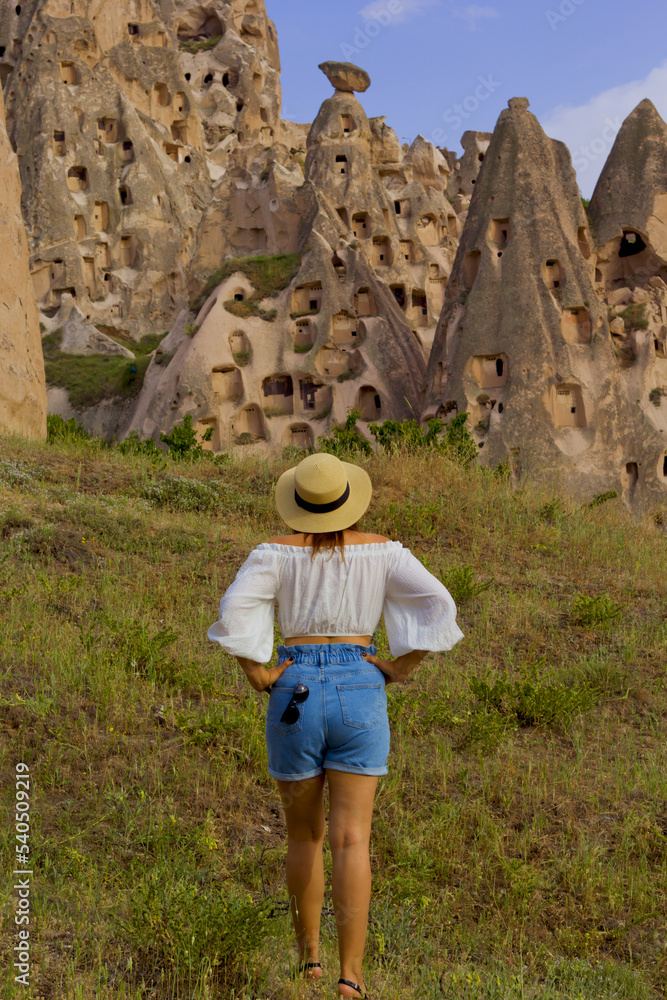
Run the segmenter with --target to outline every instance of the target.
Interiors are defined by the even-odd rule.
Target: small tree
[[[201,458],[210,454],[203,448],[197,432],[193,427],[191,415],[185,415],[182,425],[174,425],[170,433],[160,435],[160,440],[168,446],[170,456],[175,460],[192,459],[190,460]],[[213,427],[209,427],[204,433],[201,440],[210,441],[213,435]]]

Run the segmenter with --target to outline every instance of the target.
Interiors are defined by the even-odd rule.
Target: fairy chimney
[[[596,295],[587,222],[567,147],[545,135],[524,98],[517,98],[501,113],[478,177],[447,291],[446,301],[429,363],[429,406],[426,416],[469,412],[468,424],[480,450],[480,462],[492,466],[509,459],[516,470],[536,476],[564,473],[574,491],[617,490],[652,494],[661,488],[658,475],[660,436],[631,402],[608,326],[605,305]],[[639,480],[632,475],[636,463],[643,465]]]

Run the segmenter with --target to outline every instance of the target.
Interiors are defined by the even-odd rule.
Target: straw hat
[[[354,524],[368,508],[372,493],[371,480],[365,470],[353,464],[344,462],[329,453],[315,453],[306,457],[295,467],[283,473],[276,484],[275,499],[277,510],[283,520],[293,529],[306,533],[339,531]]]

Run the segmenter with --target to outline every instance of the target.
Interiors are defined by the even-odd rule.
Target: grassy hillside
[[[393,735],[388,775],[379,781],[371,846],[374,881],[366,976],[374,997],[462,1000],[646,1000],[667,995],[666,547],[664,531],[651,519],[634,523],[617,498],[590,508],[529,487],[515,492],[505,477],[437,456],[361,457],[376,487],[364,527],[400,540],[447,582],[459,605],[459,621],[466,637],[450,654],[429,656],[405,684],[387,689]],[[267,773],[263,730],[266,697],[255,693],[233,661],[205,638],[221,595],[252,546],[285,529],[273,511],[272,486],[288,460],[178,463],[109,451],[92,442],[32,446],[4,439],[0,453],[0,742],[4,823],[0,839],[4,872],[14,869],[14,767],[19,760],[30,765],[34,883],[32,987],[27,991],[3,971],[2,998],[252,998],[293,1000],[325,994],[286,977],[294,952],[283,879],[285,829],[275,784]],[[4,878],[0,969],[9,970],[16,941],[11,880]],[[338,971],[332,910],[327,895],[322,959],[328,996],[334,996]],[[381,627],[375,641],[388,654]]]

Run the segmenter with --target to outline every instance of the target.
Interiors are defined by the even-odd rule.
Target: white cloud
[[[372,0],[372,2],[366,5],[359,13],[365,21],[377,20],[384,26],[408,20],[412,17],[422,13],[427,8],[440,4],[441,0]]]
[[[566,143],[571,152],[581,191],[585,197],[590,197],[621,124],[630,112],[645,98],[652,100],[661,116],[667,118],[667,61],[653,69],[644,79],[633,81],[604,91],[594,96],[585,104],[577,106],[558,105],[542,123],[547,134]]]
[[[475,30],[477,26],[477,21],[499,18],[501,13],[493,7],[473,4],[460,9],[455,9],[453,15],[458,18],[465,20],[471,30]]]

